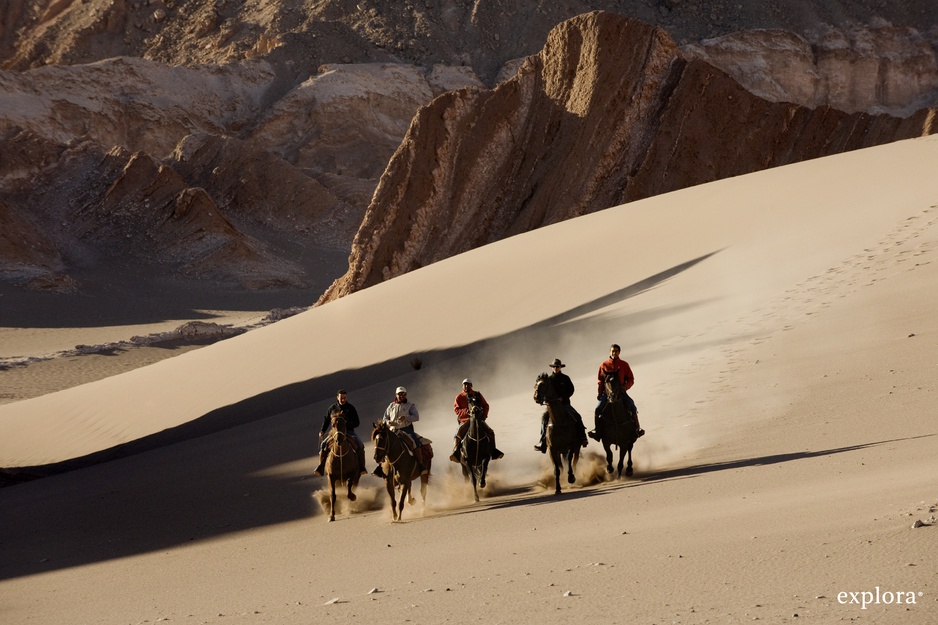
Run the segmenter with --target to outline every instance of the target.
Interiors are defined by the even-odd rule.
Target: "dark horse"
[[[429,474],[421,475],[417,463],[410,446],[405,439],[408,435],[391,429],[387,423],[382,422],[375,425],[372,435],[375,447],[374,460],[382,466],[385,476],[387,491],[391,499],[393,521],[401,520],[405,501],[413,505],[416,501],[411,495],[411,482],[419,477],[421,481],[421,493],[424,505],[426,504],[426,496]],[[401,488],[399,505],[394,494],[397,487]]]
[[[619,446],[618,477],[622,477],[624,457],[627,455],[628,460],[625,475],[629,477],[633,475],[632,452],[633,446],[637,439],[636,424],[636,416],[626,400],[624,389],[621,386],[617,373],[613,372],[604,375],[604,387],[607,398],[607,402],[601,413],[601,424],[600,439],[605,451],[607,463],[606,469],[607,473],[613,473],[612,460],[614,456],[610,446],[614,445]]]
[[[486,475],[489,462],[492,456],[493,450],[492,440],[482,418],[483,408],[475,403],[471,394],[468,411],[469,416],[468,427],[461,443],[460,463],[462,467],[462,472],[465,478],[471,479],[475,501],[479,502],[478,488],[484,488],[486,484]]]
[[[547,374],[542,372],[536,379],[534,395],[534,400],[539,404],[547,406],[548,422],[546,440],[550,456],[553,463],[556,487],[555,494],[561,494],[560,475],[565,459],[567,464],[567,481],[571,484],[575,483],[575,477],[574,473],[581,445],[581,427],[575,417],[569,413],[561,397],[555,392]]]
[[[356,501],[356,496],[353,492],[353,488],[358,485],[360,475],[363,468],[359,465],[358,455],[352,445],[350,438],[347,434],[345,418],[339,413],[332,413],[331,418],[332,429],[326,445],[329,452],[325,464],[325,472],[329,479],[331,494],[330,522],[335,521],[336,487],[336,482],[343,481],[347,483],[347,496],[350,501]]]

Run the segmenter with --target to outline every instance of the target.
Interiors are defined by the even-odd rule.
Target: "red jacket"
[[[619,377],[619,381],[623,388],[627,391],[634,385],[634,376],[628,363],[621,359],[614,359],[610,358],[601,363],[598,373],[598,393],[604,393],[604,378],[607,373],[612,372],[617,372]]]
[[[468,406],[469,406],[467,393],[465,391],[457,395],[454,402],[454,411],[460,424],[469,421]],[[483,421],[487,418],[489,411],[489,406],[480,392],[476,391],[471,391],[483,408]]]

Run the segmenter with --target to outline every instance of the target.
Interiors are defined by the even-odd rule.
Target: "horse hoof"
[[[485,488],[486,484],[486,482],[483,478],[480,482],[480,486],[481,488]]]
[[[353,502],[357,500],[357,495],[353,493],[349,493],[348,497],[349,501]]]
[[[335,521],[335,517],[334,516],[329,518],[328,522],[333,522]]]
[[[614,467],[613,469],[612,465],[607,465],[606,470],[606,471],[608,474],[612,474],[614,471]]]
[[[625,473],[627,477],[631,477],[633,474],[633,470],[630,466],[629,468],[627,468]]]
[[[474,498],[474,499],[477,504],[480,500],[480,498],[476,495]]]
[[[575,476],[571,475],[569,476],[568,476],[567,480],[569,484],[574,484],[576,480]]]
[[[558,489],[557,489],[554,494],[556,495],[560,495],[562,494],[562,490]]]

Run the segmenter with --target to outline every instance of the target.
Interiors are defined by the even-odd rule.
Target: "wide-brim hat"
[[[564,365],[561,360],[557,358],[555,358],[551,364],[548,366],[552,368],[557,367],[561,368],[565,367],[565,363]]]

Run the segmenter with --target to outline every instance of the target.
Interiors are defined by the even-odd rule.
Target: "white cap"
[[[472,385],[472,383],[471,379],[467,378],[465,379],[464,379],[462,383],[465,385],[468,384],[468,385]]]
[[[395,394],[404,393],[406,394],[407,393],[406,389],[402,386],[398,386],[395,392]]]

